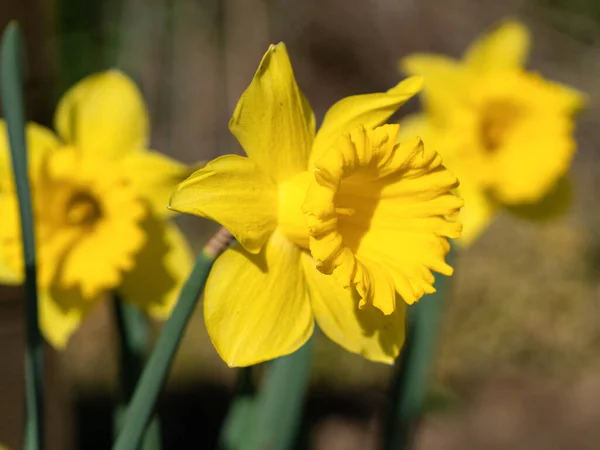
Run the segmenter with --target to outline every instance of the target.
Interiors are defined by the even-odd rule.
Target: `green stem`
[[[8,132],[13,171],[17,189],[23,246],[25,274],[25,303],[26,345],[25,368],[26,404],[26,415],[24,448],[28,450],[39,450],[44,448],[44,430],[43,417],[44,404],[43,363],[43,341],[39,330],[35,245],[32,206],[27,164],[27,152],[23,93],[24,47],[19,26],[12,21],[6,28],[2,41],[1,70],[1,87],[2,101]]]
[[[304,404],[305,395],[309,381],[314,341],[312,337],[304,346],[291,355],[279,358],[269,363],[265,373],[263,382],[255,401],[253,420],[247,437],[241,444],[239,448],[245,450],[260,450],[264,449],[277,450],[289,450],[293,448],[297,434]]]
[[[391,384],[389,396],[391,404],[384,423],[384,450],[407,450],[411,448],[415,424],[421,415],[431,376],[431,368],[437,341],[440,316],[444,306],[444,300],[449,295],[450,277],[439,276],[436,285],[437,292],[426,296],[408,310],[407,336],[404,347],[395,367],[395,373]],[[454,249],[448,256],[449,264],[453,258]]]
[[[153,351],[143,371],[135,390],[126,415],[123,427],[116,440],[112,450],[129,450],[138,448],[153,414],[156,402],[169,371],[171,363],[178,348],[188,322],[193,312],[215,257],[202,252],[197,259],[196,263],[179,296],[178,302],[158,338]]]
[[[252,423],[252,417],[254,416],[256,391],[252,379],[253,371],[253,367],[244,367],[239,369],[239,372],[234,395],[227,416],[221,429],[218,448],[221,450],[228,450],[240,448],[243,444],[243,442],[251,431]]]
[[[127,408],[144,365],[149,333],[147,320],[137,308],[123,301],[116,295],[113,299],[115,319],[118,331],[120,347],[120,403],[115,412],[114,423],[115,434],[120,432]],[[147,450],[158,450],[162,448],[161,443],[159,417],[155,414],[143,440],[142,449]]]

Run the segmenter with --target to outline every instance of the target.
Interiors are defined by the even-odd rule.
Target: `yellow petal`
[[[477,72],[501,70],[513,70],[523,68],[529,53],[530,41],[530,37],[528,29],[520,22],[512,20],[506,20],[493,29],[477,39],[468,49],[465,54],[464,60],[469,69]]]
[[[59,147],[59,141],[53,132],[47,128],[32,122],[28,122],[26,128],[26,138],[28,150],[28,160],[29,172],[32,179],[36,179],[43,161],[48,153]],[[9,141],[5,121],[0,119],[0,191],[13,188],[12,167],[11,163]]]
[[[518,134],[499,151],[494,163],[495,175],[493,183],[490,187],[494,195],[500,202],[511,205],[537,202],[553,189],[557,181],[567,173],[576,149],[576,143],[572,135],[573,127],[571,119],[558,116],[554,117],[542,118],[536,123],[522,129]]]
[[[434,138],[434,128],[429,115],[422,113],[412,114],[402,118],[399,123],[400,127],[397,139],[397,142],[407,141],[417,137],[423,141],[425,146],[430,147],[429,141]],[[437,149],[436,145],[432,145],[431,148]]]
[[[191,168],[158,152],[135,152],[126,156],[121,165],[122,170],[125,172],[127,179],[133,186],[134,190],[149,203],[154,213],[163,216],[167,216],[169,212],[168,206],[170,197],[176,186],[193,172]]]
[[[300,250],[275,232],[261,253],[252,255],[239,246],[227,250],[217,259],[208,279],[205,291],[204,311],[207,330],[218,353],[229,366],[247,366],[289,354],[301,347],[313,333],[314,321],[306,288],[306,283],[300,261]]]
[[[548,91],[548,95],[552,92],[554,99],[551,101],[556,104],[557,109],[570,116],[571,116],[579,112],[589,101],[588,96],[584,93],[570,86],[560,83],[547,81]]]
[[[77,290],[64,291],[55,289],[40,289],[38,293],[40,327],[43,334],[48,343],[57,350],[63,350],[66,346],[70,337],[79,327],[82,321],[85,317],[100,301],[99,297],[91,299],[83,298]]]
[[[170,206],[173,210],[205,217],[218,222],[230,231],[247,250],[254,253],[259,251],[275,228],[277,219],[277,188],[250,158],[233,155],[226,155],[210,162],[203,168],[195,172],[187,179],[178,185],[171,198]]]
[[[459,195],[463,198],[465,203],[460,213],[458,220],[463,226],[461,237],[456,241],[460,246],[467,247],[477,239],[488,227],[499,210],[499,205],[480,187],[468,178],[461,178],[461,184],[459,188]]]
[[[391,315],[384,315],[381,311],[370,305],[363,309],[359,309],[359,299],[352,296],[352,291],[341,288],[331,277],[321,273],[316,269],[314,261],[308,255],[303,254],[302,262],[305,272],[312,306],[318,325],[329,338],[350,352],[358,354],[370,360],[389,364],[393,363],[403,345],[405,337],[405,321],[406,307],[401,301],[397,302],[399,306]]]
[[[20,285],[23,281],[23,276],[12,269],[6,262],[2,256],[2,250],[0,247],[0,284],[5,285]]]
[[[420,54],[416,53],[401,60],[399,66],[401,71],[410,75],[420,75],[424,77],[423,97],[425,106],[428,113],[433,115],[437,125],[444,124],[453,110],[457,108],[463,100],[461,97],[469,84],[469,77],[459,62],[446,56],[431,54]]]
[[[308,158],[314,135],[314,116],[308,103],[301,93],[296,83],[286,47],[283,43],[269,46],[251,83],[239,100],[229,124],[229,128],[244,149],[249,158],[276,181],[282,181],[298,172],[306,169]]]
[[[163,320],[167,319],[177,300],[181,287],[189,275],[194,261],[192,253],[185,238],[176,226],[151,215],[142,225],[143,229],[147,236],[147,243],[137,255],[133,270],[124,274],[122,283],[118,290],[124,299],[136,305],[147,312],[151,316],[157,319]]]
[[[147,148],[149,137],[149,115],[141,94],[132,80],[120,71],[112,70],[84,78],[68,91],[59,102],[55,117],[55,126],[58,133],[65,143],[74,145],[89,157],[99,159],[118,159],[130,152]]]
[[[387,92],[352,96],[344,98],[332,106],[327,112],[315,139],[310,157],[309,168],[333,145],[341,135],[349,132],[360,125],[367,129],[372,129],[384,123],[407,101],[421,90],[423,83],[422,77],[412,77],[404,80]]]

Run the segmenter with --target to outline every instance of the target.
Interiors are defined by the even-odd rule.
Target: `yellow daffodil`
[[[465,227],[459,243],[468,244],[485,228],[499,207],[520,208],[536,204],[563,184],[558,183],[567,172],[575,149],[573,115],[582,105],[582,95],[571,88],[543,79],[540,75],[523,69],[530,43],[528,31],[522,24],[514,21],[506,21],[497,28],[473,43],[460,62],[441,55],[413,54],[401,61],[400,68],[407,73],[425,76],[424,100],[425,112],[408,118],[404,121],[401,135],[420,136],[443,156],[444,162],[461,180],[460,194],[466,202],[459,218]]]
[[[239,243],[224,252],[217,260],[209,276],[205,292],[204,309],[207,330],[220,356],[231,366],[245,366],[294,352],[312,336],[315,319],[326,335],[346,349],[376,361],[392,363],[403,343],[406,303],[412,303],[427,293],[434,292],[432,270],[448,275],[453,271],[443,260],[450,247],[447,239],[459,236],[460,225],[445,218],[456,213],[463,202],[449,191],[457,186],[457,179],[443,167],[439,156],[415,138],[395,145],[399,125],[380,125],[421,88],[421,77],[409,78],[387,92],[344,98],[328,111],[319,132],[315,134],[315,119],[309,104],[297,86],[285,45],[279,44],[268,49],[250,85],[239,100],[229,126],[248,156],[227,155],[216,159],[181,183],[171,198],[171,208],[216,220],[233,233]]]
[[[55,347],[62,348],[85,316],[107,292],[116,291],[124,299],[137,305],[155,317],[165,319],[170,312],[180,285],[188,275],[193,260],[185,239],[168,218],[168,198],[175,185],[191,173],[187,167],[147,148],[149,137],[149,116],[140,93],[132,81],[118,70],[87,77],[69,90],[59,103],[55,118],[56,135],[48,129],[31,122],[26,129],[34,214],[40,297],[40,326],[47,340]],[[22,250],[16,191],[10,170],[8,145],[4,123],[0,123],[2,136],[0,150],[0,282],[19,283],[23,280]]]

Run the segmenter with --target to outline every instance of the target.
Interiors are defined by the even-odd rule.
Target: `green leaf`
[[[44,423],[43,342],[40,332],[38,320],[38,304],[35,247],[33,214],[27,164],[27,150],[23,93],[24,49],[20,30],[16,22],[12,22],[7,26],[2,39],[1,72],[0,88],[8,133],[13,171],[17,190],[23,245],[25,272],[25,303],[26,345],[25,366],[26,412],[24,448],[28,450],[44,449]]]

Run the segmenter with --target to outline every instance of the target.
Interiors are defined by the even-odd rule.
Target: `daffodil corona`
[[[535,205],[563,184],[557,184],[568,171],[575,148],[573,136],[573,115],[583,104],[582,95],[571,88],[545,80],[538,74],[526,71],[523,67],[528,53],[530,39],[527,29],[518,22],[506,21],[495,30],[476,41],[467,51],[461,62],[440,55],[414,54],[402,60],[400,66],[406,73],[425,76],[424,100],[425,112],[408,118],[402,122],[401,137],[418,135],[443,155],[445,165],[455,172],[461,181],[459,194],[466,201],[459,220],[465,225],[460,243],[468,244],[483,231],[499,207],[520,208]]]
[[[440,157],[416,138],[397,144],[398,125],[381,125],[422,87],[420,77],[409,78],[387,92],[345,98],[329,109],[317,134],[312,110],[297,86],[284,44],[269,47],[248,89],[243,93],[230,122],[230,128],[244,149],[248,157],[228,155],[215,159],[179,185],[171,199],[172,209],[214,219],[230,230],[239,243],[218,258],[209,277],[205,292],[204,308],[207,330],[219,354],[231,366],[243,366],[289,354],[304,344],[313,333],[315,319],[326,335],[346,349],[376,361],[392,363],[404,342],[405,306],[434,291],[432,269],[449,276],[453,271],[443,260],[450,247],[447,238],[459,237],[460,225],[447,219],[458,211],[463,201],[450,192],[458,185],[457,179],[441,165]]]
[[[37,124],[28,124],[26,132],[29,152],[29,170],[33,199],[40,294],[40,324],[46,339],[58,349],[64,346],[83,318],[107,292],[116,291],[123,299],[133,302],[157,318],[166,318],[174,303],[179,288],[191,268],[192,258],[186,242],[175,226],[168,221],[168,197],[175,185],[191,172],[187,167],[160,154],[146,150],[149,137],[148,113],[138,90],[129,78],[116,70],[87,77],[73,87],[60,101],[55,118],[57,134]],[[10,170],[8,144],[4,127],[1,122],[0,168],[0,282],[21,283],[23,276],[23,263],[16,191]]]

